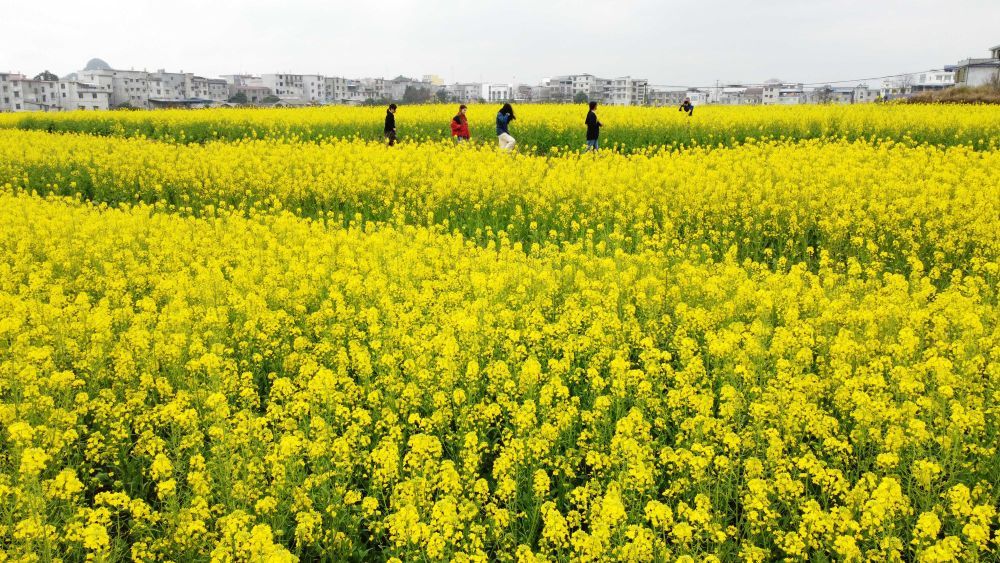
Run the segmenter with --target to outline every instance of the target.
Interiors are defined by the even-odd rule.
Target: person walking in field
[[[596,114],[597,102],[590,101],[589,106],[589,110],[585,120],[585,124],[587,128],[586,137],[586,141],[589,151],[596,151],[599,147],[599,139],[600,129],[603,125],[598,119]]]
[[[689,97],[686,97],[680,106],[678,111],[686,112],[690,118],[693,114],[694,105],[692,103]]]
[[[451,122],[451,127],[452,135],[456,142],[457,143],[462,143],[470,140],[470,134],[468,122],[466,115],[467,107],[465,104],[460,105],[458,114],[454,116]]]
[[[384,135],[390,147],[395,145],[397,138],[395,118],[394,115],[397,109],[396,104],[389,104],[386,114],[384,129]]]
[[[509,103],[505,103],[497,114],[496,123],[496,131],[498,138],[500,148],[504,150],[512,150],[517,141],[509,134],[509,126],[511,121],[515,120],[515,116],[512,108]]]

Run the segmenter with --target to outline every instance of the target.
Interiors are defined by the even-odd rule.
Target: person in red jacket
[[[470,140],[470,132],[467,117],[466,118],[467,105],[460,105],[458,114],[451,120],[451,129],[453,138],[459,143],[460,143]]]

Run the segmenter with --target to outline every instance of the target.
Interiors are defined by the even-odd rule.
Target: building
[[[23,111],[23,102],[21,90],[21,82],[25,77],[17,73],[0,73],[0,112]]]
[[[336,104],[343,104],[348,103],[349,99],[348,82],[347,78],[328,76],[324,78],[324,93],[325,103]]]
[[[105,110],[109,109],[110,91],[97,85],[70,79],[45,80],[39,79],[29,79],[20,74],[8,73],[0,73],[0,111],[9,111],[14,112],[31,111]]]
[[[608,86],[605,92],[604,103],[614,105],[626,106],[643,105],[647,104],[648,84],[648,80],[644,79],[635,79],[627,76],[614,79],[608,81]]]
[[[763,87],[756,86],[746,88],[742,96],[744,105],[761,105],[763,102]]]
[[[940,90],[953,86],[955,82],[955,71],[948,69],[942,70],[933,70],[920,73],[901,75],[885,79],[879,92],[882,98],[889,99],[907,97],[920,92]]]
[[[497,84],[487,83],[481,85],[481,99],[488,102],[509,102],[513,100],[514,94],[514,88],[512,84]]]
[[[432,85],[441,88],[445,86],[443,78],[438,75],[434,74],[427,74],[422,76],[422,82],[428,83]]]
[[[483,84],[479,83],[456,83],[444,87],[449,99],[457,102],[466,103],[476,102],[480,100],[483,88]]]
[[[220,78],[215,79],[196,76],[191,77],[191,87],[188,93],[188,98],[195,98],[219,103],[227,101],[229,97],[229,87],[226,81]]]
[[[356,88],[353,97],[363,102],[381,100],[387,99],[386,81],[382,78],[362,78],[356,82]]]
[[[690,98],[693,104],[699,105],[707,101],[707,95],[699,90],[695,89],[672,89],[661,87],[651,87],[647,93],[647,104],[654,106],[679,106],[686,98]]]
[[[74,80],[59,80],[60,106],[62,110],[70,111],[74,110],[103,111],[110,109],[110,103],[111,91],[94,84],[85,83]]]
[[[282,100],[307,100],[304,88],[304,79],[303,75],[291,74],[263,74],[261,77],[262,84],[271,90],[274,96]]]
[[[990,48],[991,58],[969,58],[959,62],[954,69],[954,83],[963,86],[978,86],[1000,82],[1000,45]]]
[[[807,102],[807,96],[801,83],[784,83],[776,78],[765,82],[762,88],[762,99],[761,103],[764,105],[795,105]]]

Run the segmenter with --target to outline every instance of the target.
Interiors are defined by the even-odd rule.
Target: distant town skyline
[[[851,0],[808,2],[723,0],[710,5],[645,0],[550,2],[465,3],[454,0],[427,0],[419,3],[385,0],[375,3],[328,3],[294,0],[279,5],[261,0],[229,1],[207,4],[179,0],[169,6],[148,1],[75,3],[61,0],[48,3],[13,3],[4,9],[6,23],[0,56],[0,70],[34,75],[47,69],[61,77],[81,69],[91,57],[98,57],[121,69],[184,71],[210,77],[243,72],[258,74],[272,72],[379,77],[439,75],[447,82],[537,83],[549,75],[586,72],[604,76],[643,76],[651,83],[702,86],[723,83],[759,83],[770,78],[819,83],[939,68],[967,57],[985,56],[985,49],[1000,42],[1000,3],[992,0],[956,0],[943,16],[940,2],[892,0],[874,3]]]

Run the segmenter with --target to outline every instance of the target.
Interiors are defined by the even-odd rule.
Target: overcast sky
[[[703,85],[725,82],[759,82],[772,77],[805,82],[823,82],[939,68],[970,56],[988,56],[987,49],[1000,43],[1000,0],[714,0],[700,1],[610,0],[508,0],[504,2],[443,0],[281,0],[133,0],[126,2],[67,0],[0,0],[0,71],[19,71],[30,76],[47,69],[60,76],[81,69],[92,56],[104,59],[115,68],[184,71],[209,76],[234,73],[314,73],[352,77],[438,74],[448,81],[537,82],[550,75],[584,72],[608,77],[627,75],[649,78],[652,84]]]

